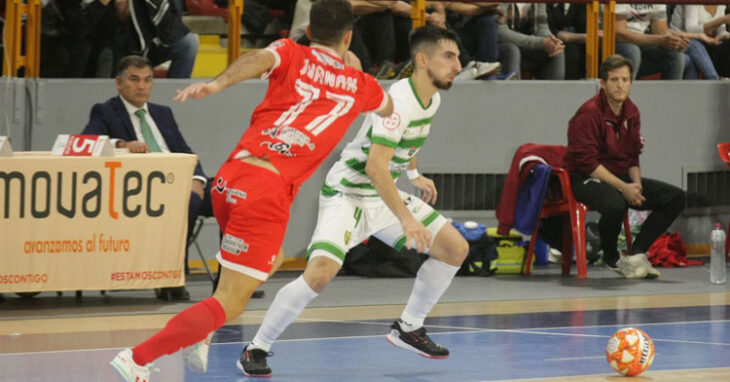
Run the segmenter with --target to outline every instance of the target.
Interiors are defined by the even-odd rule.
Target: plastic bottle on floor
[[[718,222],[711,233],[711,259],[710,281],[714,284],[726,284],[726,260],[724,251],[726,238],[726,234],[722,229],[722,225]]]

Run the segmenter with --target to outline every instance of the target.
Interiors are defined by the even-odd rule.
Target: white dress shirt
[[[140,109],[145,109],[145,118],[151,130],[156,142],[163,153],[171,153],[160,131],[155,122],[150,115],[147,103],[146,103],[140,108],[136,107],[120,96],[121,99],[132,123],[134,131],[138,141],[146,143],[143,135],[141,129],[140,121],[135,112]]]
[[[147,103],[146,103],[140,108],[145,110],[145,118],[159,147],[162,152],[167,153],[171,152],[155,122],[150,115]],[[131,104],[120,95],[120,98],[125,107],[133,126],[134,131],[138,141],[146,143],[141,130],[140,120],[135,113],[139,108]],[[205,177],[194,175],[193,178],[201,181],[204,185],[208,182]],[[120,139],[111,139],[110,141],[112,145],[116,147],[116,142]]]

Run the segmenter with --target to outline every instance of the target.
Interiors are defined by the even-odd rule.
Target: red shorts
[[[281,247],[289,218],[289,213],[296,191],[294,187],[283,180],[281,176],[269,170],[237,160],[231,160],[221,167],[211,187],[211,198],[214,214],[223,233],[220,252],[217,256],[220,265],[263,281],[267,279]]]

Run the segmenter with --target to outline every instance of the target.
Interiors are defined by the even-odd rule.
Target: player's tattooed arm
[[[179,90],[173,100],[177,101],[184,102],[189,98],[203,98],[214,94],[235,83],[260,76],[262,73],[267,71],[275,65],[276,59],[273,53],[264,49],[249,52],[239,57],[230,66],[214,79],[208,82],[198,82],[190,85],[181,91]]]

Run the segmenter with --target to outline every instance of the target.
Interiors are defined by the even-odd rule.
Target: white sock
[[[301,275],[298,278],[281,288],[277,293],[274,300],[269,308],[259,329],[251,343],[249,348],[257,348],[269,352],[272,344],[291,323],[296,320],[311,300],[319,296],[306,282]]]
[[[459,268],[458,266],[453,266],[431,257],[420,267],[415,281],[414,286],[405,309],[401,315],[399,323],[402,330],[407,332],[415,330],[423,326],[424,320],[427,315],[439,300],[448,287]]]

